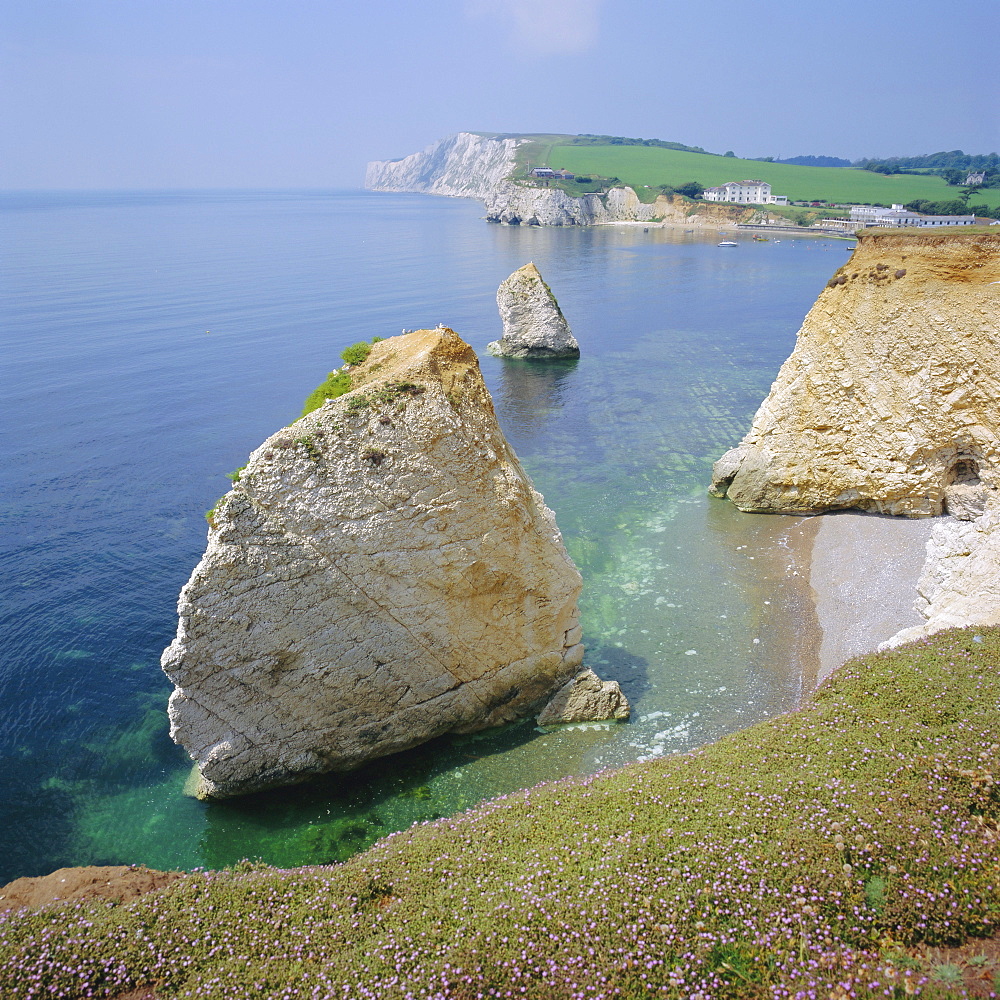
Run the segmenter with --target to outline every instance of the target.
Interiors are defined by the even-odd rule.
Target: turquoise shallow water
[[[477,203],[420,196],[335,192],[8,194],[1,200],[8,249],[2,265],[5,390],[0,401],[3,653],[0,659],[0,880],[74,863],[144,863],[154,867],[220,866],[250,856],[285,866],[342,859],[388,832],[531,783],[690,748],[795,705],[811,674],[788,641],[803,625],[803,608],[786,584],[783,546],[797,529],[791,519],[748,517],[704,495],[712,460],[738,440],[792,345],[801,318],[844,255],[843,242],[799,239],[718,249],[718,235],[631,227],[560,230],[488,226]],[[447,738],[358,772],[230,803],[201,804],[181,795],[189,763],[168,738],[164,710],[169,688],[157,660],[174,633],[176,595],[205,547],[204,511],[228,488],[225,478],[265,436],[293,418],[347,343],[444,322],[476,347],[504,430],[553,510],[586,583],[582,607],[589,664],[621,683],[635,706],[631,723],[540,733],[528,722],[472,738]],[[491,358],[484,347],[500,333],[494,298],[497,283],[526,261],[535,260],[555,292],[583,348],[580,362],[542,365]]]

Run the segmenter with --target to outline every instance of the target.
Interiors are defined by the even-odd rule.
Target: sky
[[[129,0],[4,0],[0,7],[0,188],[27,189],[359,188],[367,160],[402,157],[456,131],[596,133],[671,140],[748,157],[909,155],[951,149],[982,153],[1000,150],[1000,0],[698,0]]]

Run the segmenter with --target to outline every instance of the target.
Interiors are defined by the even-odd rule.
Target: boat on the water
[[[738,243],[734,241],[723,241],[717,244],[720,247],[734,247],[738,246]]]

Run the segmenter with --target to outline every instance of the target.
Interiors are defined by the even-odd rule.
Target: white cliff
[[[500,340],[488,344],[488,351],[495,356],[532,359],[575,358],[580,357],[580,348],[552,292],[533,263],[529,263],[516,271],[500,284],[497,294],[497,303],[503,326],[503,334]]]
[[[577,607],[582,579],[566,553],[554,518],[502,436],[473,351],[452,331],[439,327],[381,341],[352,376],[352,389],[267,439],[252,455],[239,481],[214,512],[206,553],[180,595],[178,636],[163,654],[163,668],[176,687],[170,701],[171,734],[198,764],[201,797],[224,797],[297,781],[318,773],[352,768],[448,732],[470,732],[510,720],[539,706],[580,669],[583,653]]]
[[[739,221],[746,212],[726,206],[718,207],[699,205],[695,212],[693,204],[679,196],[660,195],[651,203],[643,203],[631,186],[615,187],[602,194],[587,194],[572,196],[557,188],[542,188],[508,181],[498,185],[484,200],[487,220],[503,224],[551,226],[586,226],[630,222],[664,222],[697,228],[702,226],[717,227],[721,222],[731,223]]]
[[[951,627],[1000,625],[1000,509],[994,501],[979,516],[971,519],[944,517],[936,520],[926,546],[926,560],[917,586],[918,596],[914,608],[927,619],[925,623],[899,631],[880,648],[891,648]]]
[[[366,168],[365,189],[377,191],[417,192],[448,196],[484,199],[507,179],[515,167],[516,148],[525,140],[509,138],[498,138],[466,132],[462,132],[431,144],[423,150],[398,160],[369,162]]]
[[[605,194],[583,194],[576,198],[557,188],[541,188],[507,181],[494,188],[485,198],[486,218],[491,221],[507,224],[521,224],[551,226],[593,225],[627,221],[650,221],[663,217],[661,205],[641,203],[633,188],[625,187],[613,188]]]

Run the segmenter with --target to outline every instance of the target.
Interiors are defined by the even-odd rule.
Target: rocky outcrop
[[[537,724],[542,726],[591,721],[624,720],[630,716],[630,706],[618,683],[613,681],[603,682],[592,670],[584,669],[556,692],[537,718]]]
[[[516,149],[525,139],[501,138],[462,132],[434,143],[419,152],[398,160],[369,162],[366,169],[365,186],[367,190],[429,193],[439,195],[483,199],[503,183],[515,168]]]
[[[0,915],[9,910],[34,909],[62,903],[102,900],[117,904],[160,889],[185,876],[182,872],[167,872],[149,869],[144,866],[87,866],[61,868],[45,876],[20,878],[0,887]]]
[[[975,519],[940,518],[934,525],[927,543],[926,560],[917,586],[918,596],[915,607],[926,619],[926,623],[901,630],[880,648],[889,648],[924,637],[947,628],[963,626],[983,626],[1000,624],[1000,507],[994,501]]]
[[[503,326],[503,334],[500,340],[490,343],[486,349],[495,356],[533,359],[576,358],[580,356],[579,344],[573,335],[555,297],[534,264],[529,263],[516,271],[500,284],[497,294],[497,303]]]
[[[612,188],[604,194],[588,194],[572,196],[557,188],[539,188],[507,181],[497,186],[484,200],[487,220],[504,224],[554,226],[586,226],[625,222],[665,222],[695,227],[737,223],[749,218],[750,213],[743,209],[734,210],[729,206],[700,206],[692,213],[692,203],[678,196],[660,195],[650,204],[641,202],[634,189],[626,186]]]
[[[470,732],[507,721],[533,710],[579,670],[583,655],[577,605],[581,584],[552,516],[500,432],[474,353],[453,331],[439,327],[376,343],[364,365],[352,371],[352,389],[274,435],[253,453],[237,484],[213,512],[207,552],[180,594],[178,636],[163,654],[163,668],[177,688],[170,699],[171,734],[192,755],[200,773],[200,797],[225,797],[300,780],[316,773],[349,769],[448,732]]]
[[[716,463],[711,492],[729,497],[741,510],[802,513],[849,507],[910,517],[940,514],[949,487],[956,483],[980,484],[991,491],[1000,487],[1000,423],[997,419],[997,400],[1000,396],[1000,233],[949,231],[863,233],[852,257],[833,276],[804,321],[795,346],[741,444]]]

